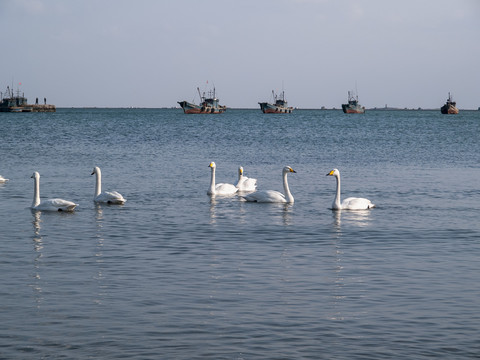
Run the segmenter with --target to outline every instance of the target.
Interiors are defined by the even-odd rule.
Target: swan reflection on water
[[[336,210],[331,212],[334,220],[333,223],[336,229],[340,230],[342,225],[352,225],[358,227],[366,227],[370,225],[371,217],[371,210],[360,210],[348,211]]]
[[[333,307],[328,319],[335,321],[344,321],[355,316],[355,314],[348,310],[348,306],[345,301],[347,300],[345,285],[357,283],[361,286],[363,279],[348,272],[344,273],[344,263],[350,264],[344,261],[345,251],[350,252],[351,248],[348,246],[344,247],[344,240],[350,237],[345,233],[356,233],[359,228],[365,228],[372,225],[372,210],[332,210],[332,216],[333,220],[332,225],[333,225],[332,238],[335,265],[333,270],[331,294]]]
[[[99,203],[95,202],[95,218],[97,225],[97,226],[102,227],[103,215],[103,209],[101,203]]]
[[[35,255],[33,261],[34,271],[33,278],[35,282],[31,285],[34,291],[34,296],[37,308],[39,307],[43,299],[42,292],[42,288],[39,282],[41,278],[40,274],[41,264],[41,259],[43,256],[42,249],[43,251],[43,241],[42,236],[40,232],[41,228],[41,211],[31,211],[34,218],[32,222],[34,231],[33,238],[33,247]]]
[[[216,222],[216,207],[217,201],[215,195],[212,195],[210,198],[210,209],[209,207],[210,213],[210,224],[215,224]]]
[[[209,224],[216,224],[219,219],[234,219],[237,223],[241,224],[246,222],[246,210],[243,204],[244,202],[238,200],[238,197],[230,195],[210,195],[209,203],[210,201],[209,213],[210,219]]]
[[[235,199],[235,197],[229,196],[225,196],[211,195],[209,201],[209,224],[215,224],[221,219],[234,219],[237,224],[246,224],[253,219],[249,218],[257,213],[251,211],[253,206],[255,211],[261,210],[263,214],[268,213],[274,218],[276,223],[287,225],[293,224],[292,219],[293,204],[289,203],[263,203],[256,205],[254,205],[242,199]]]
[[[103,258],[104,236],[103,231],[104,211],[101,203],[95,202],[95,216],[96,232],[95,237],[97,241],[95,252],[95,262],[98,268],[97,272],[93,275],[98,287],[95,298],[93,299],[94,303],[99,305],[103,303],[105,292],[103,288],[104,277],[102,269]]]
[[[282,207],[282,216],[283,224],[286,225],[292,225],[292,214],[293,204],[292,204],[287,203],[279,205]]]

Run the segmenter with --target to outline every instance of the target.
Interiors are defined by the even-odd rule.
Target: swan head
[[[215,170],[216,166],[215,162],[211,162],[208,167],[212,168],[213,170],[214,168]]]
[[[290,173],[288,172],[296,173],[295,169],[294,171],[290,166],[285,166],[283,169],[283,173]]]
[[[325,175],[327,176],[334,176],[338,177],[340,175],[339,170],[335,168],[336,169],[331,170],[330,172]]]
[[[39,173],[35,171],[32,175],[31,178],[38,179],[40,178],[40,174]]]
[[[92,172],[91,175],[93,175],[99,173],[100,173],[100,168],[96,166],[97,167],[94,167]]]
[[[238,169],[238,171],[239,175],[243,175],[243,168],[241,165]]]

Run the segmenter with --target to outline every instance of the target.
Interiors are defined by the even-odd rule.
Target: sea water
[[[480,358],[480,111],[463,111],[458,115],[446,116],[437,111],[368,111],[362,115],[348,115],[332,110],[297,110],[288,115],[266,115],[257,110],[230,110],[220,115],[185,115],[180,109],[60,109],[55,113],[0,113],[0,174],[11,180],[0,187],[0,358],[5,359],[134,359],[453,359]],[[294,205],[245,203],[239,196],[210,198],[206,193],[209,185],[211,160],[217,162],[216,182],[236,182],[238,166],[243,166],[246,176],[258,179],[258,189],[282,190],[282,168],[287,164],[297,171],[287,177],[295,201]],[[34,170],[40,172],[41,199],[60,197],[80,204],[74,213],[31,212]],[[336,179],[324,175],[338,167],[342,177],[342,196],[366,197],[378,206],[370,211],[331,211]],[[118,190],[128,201],[122,206],[96,205],[93,201],[95,178],[90,175],[95,165],[102,169],[104,191]]]

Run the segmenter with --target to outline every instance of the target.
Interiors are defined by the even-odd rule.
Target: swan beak
[[[92,172],[91,175],[94,175],[95,173],[96,172]]]
[[[330,172],[326,174],[326,176],[330,176],[333,175],[334,171],[333,169],[331,172],[330,170]]]
[[[290,172],[297,173],[296,171],[290,168]]]

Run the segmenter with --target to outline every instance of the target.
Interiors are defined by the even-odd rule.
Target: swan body
[[[38,172],[34,172],[31,178],[34,178],[34,196],[31,208],[34,210],[49,211],[73,211],[78,204],[73,202],[57,198],[40,201],[40,189],[39,191],[40,183],[40,176]]]
[[[209,189],[207,190],[207,194],[210,195],[231,195],[235,194],[238,190],[233,184],[223,183],[216,184],[215,181],[215,176],[216,166],[215,162],[212,162],[208,165],[211,169],[211,179]]]
[[[124,204],[127,200],[119,193],[117,191],[107,192],[106,191],[102,192],[101,185],[101,171],[99,167],[94,167],[93,171],[90,175],[96,175],[96,184],[94,197],[94,201],[98,203],[119,204]]]
[[[1,174],[0,177],[0,183],[4,183],[8,181],[9,179],[4,178]]]
[[[341,202],[340,198],[341,184],[340,177],[340,173],[338,169],[334,169],[325,175],[337,177],[336,178],[337,183],[336,188],[336,194],[334,200],[332,204],[332,210],[343,210],[341,209],[349,210],[363,210],[370,209],[376,206],[369,200],[365,198],[361,198],[351,197],[345,199]]]
[[[270,203],[294,203],[294,198],[291,193],[289,189],[287,178],[288,173],[297,173],[289,166],[285,166],[282,171],[284,194],[280,192],[273,190],[269,190],[257,191],[253,193],[243,196],[244,199],[249,202]]]
[[[256,183],[257,183],[257,179],[251,178],[249,178],[243,175],[243,167],[240,166],[238,170],[238,180],[236,184],[235,185],[239,192],[240,191],[255,191],[257,186]]]

